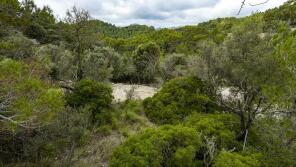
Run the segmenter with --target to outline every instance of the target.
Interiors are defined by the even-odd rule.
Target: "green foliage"
[[[67,49],[64,44],[60,44],[59,46],[48,44],[50,45],[44,45],[40,47],[38,47],[36,51],[37,60],[41,63],[43,67],[53,80],[76,80],[77,78],[76,74],[74,72],[77,68],[76,64],[75,63],[75,57],[71,51],[67,50]]]
[[[296,12],[296,7],[295,0],[290,0],[286,2],[285,3],[285,4],[277,8],[271,9],[265,12],[264,14],[264,18],[268,25],[273,24],[274,24],[280,20],[285,21],[294,26],[296,25],[296,18],[295,20]]]
[[[262,161],[262,166],[266,167],[289,166],[295,166],[296,161],[296,150],[294,146],[296,134],[295,129],[295,117],[292,117],[279,119],[269,116],[267,116],[258,120],[253,128],[249,139],[248,144],[255,148],[263,154]]]
[[[125,167],[148,166],[158,167],[163,166],[201,166],[201,161],[195,158],[202,145],[202,142],[200,136],[194,129],[180,126],[165,126],[155,129],[148,129],[136,135],[129,138],[120,146],[113,152],[112,158],[110,162],[111,167]]]
[[[188,74],[187,60],[185,55],[181,54],[173,54],[169,55],[166,55],[164,59],[164,60],[161,61],[160,66],[162,77],[165,81],[168,80],[178,77],[184,76],[187,74]]]
[[[215,161],[213,166],[216,167],[260,167],[260,159],[261,155],[259,154],[255,154],[245,155],[237,153],[224,151],[221,151],[217,157]]]
[[[154,77],[158,69],[158,60],[160,57],[160,49],[158,45],[154,43],[146,43],[148,44],[140,45],[138,46],[133,55],[134,63],[136,67],[137,72],[136,75],[138,82],[142,82],[147,83],[154,81]]]
[[[158,93],[151,98],[149,98],[144,101],[144,105],[145,111],[149,119],[156,123],[161,124],[173,124],[184,121],[191,113],[196,112],[212,113],[217,109],[213,103],[214,98],[210,94],[210,86],[206,83],[195,77],[180,77],[172,80],[166,83]]]
[[[295,88],[296,41],[295,0],[289,0],[283,6],[244,18],[220,18],[196,25],[170,29],[162,29],[141,25],[132,25],[125,27],[119,27],[97,20],[91,20],[87,11],[75,7],[67,13],[67,19],[58,23],[49,7],[38,8],[33,0],[25,0],[21,3],[16,0],[0,0],[0,150],[0,166],[83,166],[101,165],[122,166],[212,166],[217,167],[296,166],[295,119],[290,115],[276,115],[276,119],[265,114],[261,117],[257,114],[269,108],[293,111]],[[168,81],[156,95],[141,102],[129,100],[124,103],[112,104],[112,88],[96,81],[109,81],[116,82],[159,83]],[[231,93],[244,97],[218,101],[217,93],[223,87],[231,87]],[[66,93],[66,100],[63,91],[52,85],[60,85],[60,81],[74,81],[81,80],[73,85],[75,89]],[[237,136],[245,136],[246,129],[248,133],[245,150],[241,152],[242,143]],[[239,119],[233,115],[220,112],[222,109],[216,106],[217,101],[226,112],[238,113]],[[155,124],[175,124],[156,128]],[[114,150],[123,140],[125,142]],[[70,107],[65,107],[66,101]],[[199,77],[185,77],[195,75]]]
[[[0,61],[0,70],[1,90],[0,88],[1,101],[5,107],[1,110],[0,114],[8,117],[12,117],[14,119],[10,121],[5,120],[4,123],[9,127],[10,125],[15,126],[26,126],[25,123],[30,127],[34,128],[42,125],[47,123],[53,118],[55,114],[62,110],[64,106],[64,96],[62,91],[53,87],[42,81],[33,74],[29,77],[28,67],[22,63],[8,59]]]
[[[101,81],[108,81],[108,79],[116,78],[120,78],[123,72],[124,68],[123,60],[121,56],[111,48],[97,48],[97,47],[94,49],[89,51],[85,56],[83,64],[83,70],[85,74],[85,77],[91,79]]]
[[[26,138],[26,142],[24,144],[23,149],[25,153],[23,156],[26,158],[26,163],[31,162],[37,166],[45,166],[46,163],[49,166],[57,166],[61,165],[64,166],[68,165],[66,157],[64,159],[64,155],[71,152],[71,149],[76,148],[82,146],[88,142],[90,135],[90,131],[87,129],[90,127],[89,112],[82,111],[80,112],[74,111],[70,108],[67,108],[63,111],[58,113],[56,117],[52,120],[50,124],[42,128],[42,133],[38,133],[34,136]],[[16,142],[14,138],[12,141]],[[61,157],[58,159],[55,157]]]
[[[233,148],[237,146],[238,144],[235,138],[235,135],[238,130],[239,121],[237,117],[235,115],[229,114],[193,114],[193,115],[189,117],[187,121],[184,124],[195,129],[203,135],[209,137],[215,136],[216,140],[216,145],[217,145],[219,149],[224,148],[232,149]]]
[[[66,99],[68,104],[73,107],[77,108],[78,107],[85,107],[89,109],[92,113],[92,119],[93,123],[97,123],[96,122],[100,125],[110,122],[111,113],[107,110],[110,106],[113,98],[112,93],[112,88],[109,86],[105,84],[96,82],[91,80],[83,80],[79,82],[78,82],[74,85],[74,89],[73,92],[67,94]]]
[[[17,25],[19,20],[17,16],[20,11],[21,7],[20,2],[17,0],[1,0],[0,3],[1,8],[0,19],[1,20],[0,22],[1,24],[12,25]]]
[[[138,24],[131,25],[124,27],[116,27],[116,26],[109,23],[104,22],[99,20],[92,20],[93,24],[95,27],[95,31],[104,35],[105,36],[115,38],[129,38],[129,37],[145,33],[148,33],[154,31],[154,27],[150,27],[143,25],[136,25]]]
[[[25,37],[21,34],[17,34],[10,36],[0,40],[0,59],[3,58],[22,59],[35,56],[34,55],[34,49],[36,45],[34,41]]]
[[[15,60],[5,59],[0,62],[0,103],[1,107],[0,112],[0,137],[1,135],[0,144],[0,148],[3,152],[0,158],[0,162],[7,162],[19,160],[26,158],[35,156],[37,153],[29,151],[29,148],[33,149],[37,147],[29,147],[29,143],[36,139],[37,135],[45,135],[42,133],[38,134],[53,121],[59,113],[63,111],[65,103],[63,91],[50,85],[44,81],[39,79],[39,75],[31,71],[31,66]],[[39,138],[45,137],[43,136]]]

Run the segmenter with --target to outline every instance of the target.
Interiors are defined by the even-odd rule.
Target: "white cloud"
[[[92,17],[115,24],[121,26],[125,26],[133,23],[152,25],[158,27],[172,27],[190,24],[194,24],[216,18],[221,17],[225,17],[236,16],[241,4],[241,0],[35,0],[36,4],[39,6],[49,5],[54,11],[56,15],[60,18],[64,17],[67,9],[71,8],[74,5],[88,10],[91,13]],[[270,8],[276,7],[288,0],[271,0],[267,3],[259,6],[253,7],[247,4],[243,9],[240,16],[245,16],[257,11],[264,11]],[[265,0],[246,0],[250,3],[255,4]]]

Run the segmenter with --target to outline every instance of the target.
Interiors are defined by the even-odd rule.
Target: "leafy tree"
[[[246,139],[247,134],[256,119],[257,114],[269,111],[270,107],[276,104],[280,105],[280,99],[286,94],[289,89],[289,84],[285,83],[291,83],[291,75],[286,69],[282,67],[275,57],[273,51],[273,46],[269,43],[270,39],[268,36],[262,37],[259,35],[262,31],[262,26],[259,25],[260,18],[251,18],[243,22],[233,30],[233,33],[225,41],[221,49],[223,50],[222,55],[212,56],[213,62],[220,62],[220,66],[212,66],[208,65],[212,72],[209,79],[219,92],[222,86],[231,88],[231,93],[233,98],[224,98],[222,95],[219,101],[220,105],[229,111],[237,114],[240,118],[241,131],[237,134],[237,139],[242,140]]]
[[[136,135],[129,138],[120,146],[114,151],[110,163],[111,167],[122,167],[151,166],[157,167],[164,166],[202,166],[202,161],[197,158],[196,157],[202,145],[201,136],[194,129],[180,126],[166,126],[155,129],[148,129]]]
[[[144,105],[145,111],[148,117],[154,122],[161,124],[173,124],[184,121],[191,113],[196,112],[202,112],[209,113],[213,112],[217,109],[213,102],[214,98],[210,95],[210,86],[206,83],[195,77],[183,77],[177,78],[170,81],[165,84],[160,91],[151,98],[149,98],[144,101]]]
[[[154,43],[146,43],[148,44],[141,45],[136,49],[133,55],[134,63],[136,67],[137,72],[136,76],[137,76],[138,81],[146,83],[152,82],[157,71],[158,64],[158,60],[160,57],[160,50],[159,46]]]
[[[161,48],[165,53],[173,53],[176,49],[176,48],[180,42],[182,35],[178,32],[174,30],[170,29],[162,29],[152,34],[152,37],[155,41]]]
[[[74,6],[72,10],[68,10],[67,15],[65,19],[66,23],[70,24],[69,31],[70,34],[72,35],[70,43],[72,43],[72,47],[75,52],[76,52],[77,72],[77,79],[79,80],[83,79],[83,66],[82,68],[83,55],[84,51],[90,47],[91,43],[90,39],[91,35],[89,32],[90,26],[89,22],[90,16],[88,12],[82,9],[78,9]]]
[[[112,88],[109,86],[102,83],[98,83],[94,81],[90,80],[80,80],[82,81],[78,82],[74,85],[74,89],[73,92],[67,94],[66,99],[69,105],[75,108],[80,107],[85,107],[89,109],[91,111],[92,115],[92,122],[94,123],[98,122],[101,125],[109,121],[111,115],[109,111],[107,110],[110,106],[113,98],[112,93]]]

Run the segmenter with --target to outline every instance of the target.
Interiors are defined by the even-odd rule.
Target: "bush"
[[[239,122],[238,118],[231,114],[193,114],[193,115],[189,117],[188,121],[185,122],[185,126],[191,127],[195,129],[203,135],[209,137],[210,137],[214,136],[216,139],[216,143],[219,149],[220,148],[226,148],[231,149],[237,146],[238,144],[235,137],[235,132],[239,130],[238,126]]]
[[[146,44],[140,45],[138,47],[133,54],[133,58],[136,69],[137,70],[136,77],[138,81],[138,82],[149,83],[154,81],[158,68],[158,61],[159,59],[161,54],[159,46],[155,43],[151,42]]]
[[[83,70],[87,78],[99,81],[106,81],[112,78],[117,78],[120,74],[123,67],[123,61],[121,55],[116,52],[112,49],[107,47],[102,48],[98,47],[96,47],[92,50],[91,50],[85,55],[83,63]]]
[[[43,26],[42,26],[37,23],[33,23],[35,22],[31,23],[28,23],[30,24],[26,26],[24,32],[24,34],[30,38],[34,39],[38,39],[36,40],[41,41],[46,37],[46,31]]]
[[[167,82],[159,92],[151,98],[149,98],[144,101],[144,105],[145,111],[148,117],[154,122],[161,124],[173,124],[182,121],[193,112],[202,112],[209,113],[214,111],[218,108],[213,103],[214,98],[210,94],[209,86],[198,78],[194,77],[180,77]]]
[[[214,163],[214,167],[259,167],[260,165],[260,161],[257,159],[260,159],[260,154],[242,155],[238,153],[233,153],[225,151],[221,151],[221,152],[217,157]]]
[[[110,107],[111,103],[113,99],[112,92],[112,88],[109,86],[105,84],[96,82],[91,80],[82,80],[75,84],[73,92],[67,94],[66,99],[68,104],[73,107],[87,107],[92,113],[92,117],[93,123],[97,122],[101,125],[107,122],[111,119],[111,115],[112,114],[107,111]]]
[[[188,72],[187,62],[187,58],[185,55],[181,54],[169,54],[171,55],[166,55],[164,59],[160,64],[161,72],[163,80],[169,80],[177,77],[184,76],[189,73]]]
[[[202,142],[200,136],[194,129],[181,126],[166,126],[156,129],[148,129],[142,132],[135,136],[131,137],[120,146],[114,151],[110,163],[110,167],[127,167],[150,166],[156,167],[167,166],[201,166],[202,162],[198,159],[196,159],[196,155],[202,146]]]
[[[77,68],[77,66],[75,62],[75,56],[73,56],[73,53],[65,48],[64,44],[62,44],[58,46],[49,44],[50,45],[44,45],[40,47],[37,48],[36,53],[37,58],[40,63],[42,64],[44,69],[46,70],[53,80],[75,80],[77,79],[75,73],[73,73]]]
[[[34,41],[27,38],[20,34],[16,34],[16,35],[8,37],[3,40],[0,41],[0,53],[1,57],[0,58],[4,58],[21,59],[31,57],[33,57],[34,53],[34,49],[35,45]]]

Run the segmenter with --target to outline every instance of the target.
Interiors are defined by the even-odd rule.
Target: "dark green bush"
[[[193,112],[200,112],[209,113],[214,112],[217,108],[213,101],[214,101],[214,97],[210,95],[210,86],[196,77],[181,77],[172,80],[166,83],[163,87],[154,97],[146,99],[144,102],[144,106],[146,114],[150,120],[159,124],[173,124],[182,121]]]
[[[167,126],[169,125],[156,129],[148,129],[142,132],[135,136],[131,137],[120,146],[114,151],[110,163],[110,167],[137,167],[141,166],[160,167],[186,166],[190,167],[197,166],[202,166],[202,161],[196,158],[198,153],[202,146],[202,141],[200,135],[192,128],[185,127],[181,126]]]
[[[111,120],[111,113],[107,111],[110,107],[111,103],[113,99],[112,92],[112,88],[109,86],[105,84],[96,82],[91,80],[82,80],[75,84],[73,92],[67,94],[66,99],[68,104],[72,107],[87,107],[92,113],[92,115],[93,123],[97,122],[101,125],[108,122],[108,120]]]

